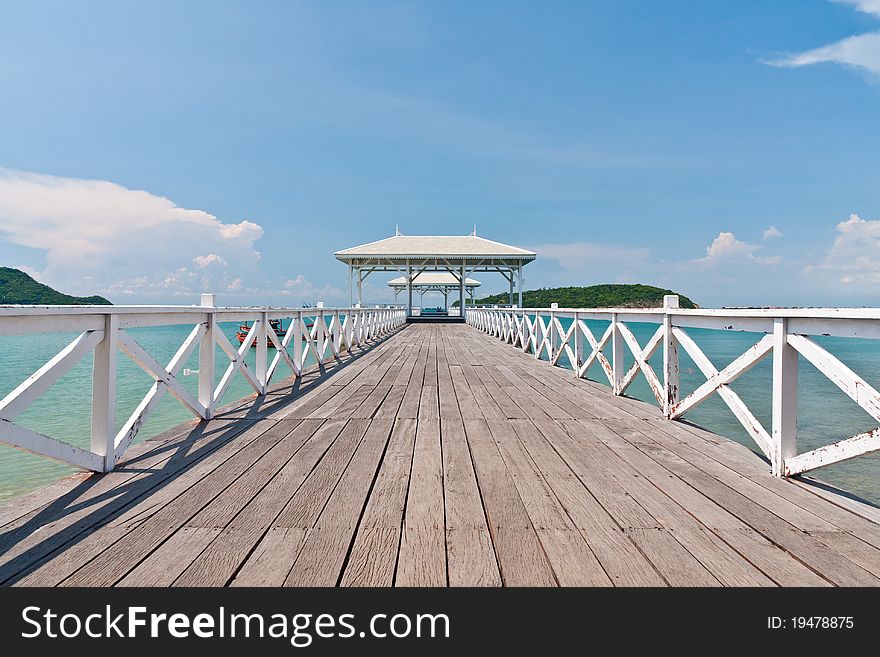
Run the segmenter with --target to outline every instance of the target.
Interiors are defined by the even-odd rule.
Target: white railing
[[[484,307],[468,309],[467,323],[539,358],[545,357],[555,366],[565,353],[576,377],[585,377],[588,369],[597,361],[616,395],[622,395],[639,374],[644,376],[666,418],[676,420],[714,394],[718,394],[772,464],[774,475],[790,476],[880,450],[880,427],[803,453],[797,454],[797,411],[798,355],[803,357],[880,423],[880,392],[808,336],[880,338],[880,309],[679,309],[677,296],[666,296],[663,308],[651,309],[527,309]],[[763,337],[719,372],[684,329],[689,328],[714,329],[765,333]],[[729,385],[771,354],[773,367],[772,424],[769,432]],[[679,399],[679,348],[683,348],[707,380],[683,399]],[[643,348],[638,342],[626,322],[658,323],[659,327]],[[608,328],[598,338],[584,321],[589,320],[608,320]],[[663,377],[658,376],[648,361],[662,347]],[[625,348],[636,361],[626,370],[624,365]],[[568,328],[563,327],[562,318],[572,319]],[[603,350],[611,344],[611,361]]]
[[[213,295],[203,295],[201,306],[0,306],[0,336],[57,332],[76,332],[80,335],[0,401],[0,442],[88,470],[107,472],[112,470],[164,393],[169,392],[198,418],[211,419],[233,376],[242,375],[258,395],[264,395],[282,359],[296,377],[301,375],[310,353],[319,367],[331,359],[338,359],[342,352],[396,329],[407,321],[403,308],[331,308],[214,307]],[[14,419],[79,361],[93,351],[91,449],[84,449],[15,424]],[[116,381],[117,357],[121,351],[155,380],[150,389],[120,430],[116,431]],[[167,365],[162,365],[128,333],[127,328],[193,324],[193,328]],[[179,378],[183,366],[197,349],[199,360],[197,397],[184,388]],[[234,347],[219,326],[220,322],[253,322],[240,346]],[[216,344],[230,361],[215,386]],[[291,320],[282,338],[270,329],[270,320]],[[254,368],[244,362],[252,346],[256,351]],[[274,357],[269,360],[269,344],[274,348]]]

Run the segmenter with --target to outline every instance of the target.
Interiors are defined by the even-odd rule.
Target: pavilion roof
[[[336,258],[344,262],[361,259],[399,260],[425,258],[449,258],[454,260],[471,259],[513,260],[527,262],[535,259],[536,253],[521,248],[486,239],[472,234],[464,236],[419,236],[397,235],[373,242],[335,252]]]

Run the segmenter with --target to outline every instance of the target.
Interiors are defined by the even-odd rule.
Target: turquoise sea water
[[[16,423],[74,445],[89,448],[91,401],[92,358],[89,354],[16,419]],[[12,390],[77,336],[73,333],[46,334],[0,337],[0,399]],[[23,494],[75,472],[73,467],[0,444],[0,501]],[[153,380],[121,351],[118,356],[117,399],[117,430],[124,423],[149,390]],[[192,324],[132,329],[125,331],[160,362],[166,364],[193,329]],[[134,441],[144,440],[195,417],[167,391],[151,413]],[[235,374],[220,404],[226,404],[253,394],[253,390],[242,375]],[[179,376],[185,388],[197,395],[198,376],[181,376],[184,368],[198,369],[198,348],[182,368]],[[217,383],[230,362],[218,346],[215,350]],[[234,346],[239,346],[235,336],[239,323],[223,323],[221,327]],[[283,359],[271,381],[277,383],[292,374]],[[252,348],[246,359],[249,365],[254,365],[256,350]],[[273,348],[269,353],[270,363],[275,353]],[[307,366],[315,359],[310,355]]]
[[[873,419],[802,358],[799,370],[799,451],[805,451],[876,427]],[[85,358],[16,419],[22,425],[76,445],[88,447],[91,400],[91,357]],[[74,333],[0,337],[0,398],[46,362],[75,337]],[[74,472],[71,467],[0,444],[0,501],[20,495]],[[880,454],[865,456],[815,471],[814,475],[871,501],[880,503]],[[875,387],[880,385],[880,341],[821,337],[815,339]],[[768,358],[731,385],[768,431],[770,427],[772,367]],[[691,329],[687,331],[720,370],[760,338],[759,334]],[[716,394],[685,416],[689,420],[759,451],[743,428]],[[149,389],[153,380],[125,355],[120,353],[117,380],[118,426],[124,422]],[[167,363],[191,330],[191,325],[130,329],[129,333],[161,362]],[[148,419],[136,440],[144,440],[193,417],[176,399],[166,393]],[[682,399],[705,380],[686,353],[680,349]],[[253,393],[245,378],[236,374],[221,403],[228,403]],[[650,402],[655,402],[643,376],[639,375],[626,394]],[[631,323],[630,328],[643,346],[656,330],[656,325]],[[217,348],[217,379],[221,376],[229,360]],[[597,364],[587,373],[591,379],[607,384],[607,380]],[[588,322],[597,338],[607,329],[607,322]],[[273,382],[278,382],[291,374],[282,360]],[[197,377],[180,377],[185,387],[196,393]],[[658,375],[662,370],[662,353],[658,352],[650,361]],[[237,324],[223,324],[223,330],[233,341]],[[196,353],[184,367],[198,368]],[[256,353],[252,348],[247,361],[252,364]],[[633,361],[627,353],[627,366]],[[568,367],[564,356],[560,364]]]

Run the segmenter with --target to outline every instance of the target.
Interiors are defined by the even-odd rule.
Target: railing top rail
[[[558,313],[649,315],[668,314],[685,316],[708,317],[788,318],[850,319],[880,320],[880,308],[727,308],[713,309],[703,308],[697,309],[665,308],[661,307],[651,308],[552,308],[548,307],[538,308],[516,308],[508,306],[475,306],[476,309],[483,310],[510,311],[532,313]]]
[[[313,307],[309,308],[277,306],[210,306],[188,305],[0,305],[0,318],[39,315],[96,315],[119,314],[160,314],[179,313],[183,314],[200,313],[285,312],[298,312],[311,313],[364,310],[400,310],[404,306],[382,306],[377,308],[373,306],[351,307]]]

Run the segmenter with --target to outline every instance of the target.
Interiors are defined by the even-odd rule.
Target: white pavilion
[[[419,309],[423,310],[424,295],[433,292],[442,294],[444,301],[444,310],[448,311],[448,298],[450,291],[459,289],[459,280],[452,274],[448,272],[423,272],[413,276],[412,287],[419,297]],[[400,292],[407,290],[407,279],[405,275],[391,280],[387,283],[395,292],[395,303]],[[475,289],[481,285],[480,281],[470,278],[465,278],[465,291],[473,306],[474,303]]]
[[[335,257],[349,267],[350,303],[354,304],[354,283],[357,289],[357,303],[363,306],[363,283],[370,274],[377,272],[393,272],[402,274],[407,292],[408,316],[412,316],[414,282],[418,276],[428,273],[443,273],[451,275],[458,288],[462,321],[466,311],[466,292],[468,276],[476,272],[499,273],[508,283],[510,305],[522,305],[523,278],[522,267],[536,259],[537,254],[528,250],[479,237],[475,229],[472,234],[461,236],[415,236],[396,234],[388,238],[335,252]]]

